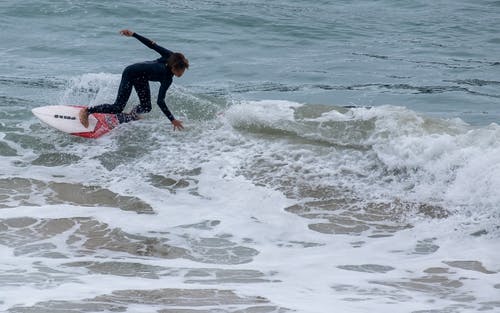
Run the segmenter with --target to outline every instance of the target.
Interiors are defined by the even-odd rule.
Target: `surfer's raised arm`
[[[149,48],[154,50],[159,53],[162,57],[168,58],[172,53],[172,51],[158,45],[153,41],[134,32],[130,30],[126,29],[120,31],[120,35],[121,34],[127,37],[134,37],[140,41],[142,43]]]

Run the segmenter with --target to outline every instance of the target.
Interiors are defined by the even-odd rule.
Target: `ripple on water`
[[[86,256],[95,256],[106,257],[110,251],[132,256],[156,257],[165,259],[184,258],[204,263],[217,264],[241,264],[251,262],[259,252],[256,250],[233,241],[230,235],[217,235],[213,237],[199,237],[186,233],[179,235],[174,235],[167,232],[161,233],[151,233],[155,236],[138,235],[126,232],[119,228],[114,228],[93,218],[87,217],[81,217],[50,219],[43,218],[39,219],[26,217],[20,218],[0,219],[0,244],[13,248],[16,255],[59,258]],[[167,243],[172,239],[182,242],[182,248]],[[57,246],[46,241],[59,242]],[[181,225],[178,229],[185,229]]]
[[[69,183],[49,182],[33,179],[15,177],[0,179],[0,208],[9,208],[24,205],[40,206],[40,203],[51,204],[69,204],[81,206],[96,206],[113,207],[128,211],[133,211],[140,214],[153,214],[154,212],[151,206],[137,197],[127,196],[120,195],[100,186],[88,186],[78,183]],[[44,198],[44,200],[37,199],[36,196]]]
[[[17,306],[8,310],[9,313],[22,313],[77,312],[99,312],[103,311],[118,312],[125,312],[130,305],[134,305],[139,308],[143,306],[148,308],[155,307],[155,311],[162,313],[182,313],[180,312],[200,313],[284,313],[290,310],[272,304],[268,299],[258,296],[247,296],[237,295],[234,291],[217,289],[171,289],[133,290],[118,290],[106,295],[102,295],[91,299],[85,299],[73,302],[69,301],[52,301],[40,302],[28,307]]]

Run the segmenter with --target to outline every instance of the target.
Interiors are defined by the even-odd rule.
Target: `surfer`
[[[156,43],[132,31],[126,29],[120,31],[120,34],[129,37],[134,37],[149,48],[154,50],[162,56],[156,60],[143,62],[130,65],[123,71],[118,93],[114,104],[105,104],[83,108],[79,113],[79,117],[82,124],[87,128],[89,124],[89,114],[96,113],[105,113],[118,114],[123,111],[131,94],[132,87],[134,87],[140,100],[140,104],[133,108],[128,116],[127,120],[135,120],[140,118],[139,115],[151,111],[151,97],[149,85],[149,81],[154,81],[161,82],[157,99],[157,104],[173,125],[174,131],[183,129],[182,121],[176,119],[168,108],[165,102],[165,95],[172,82],[173,76],[180,77],[184,74],[185,70],[189,68],[189,63],[182,53],[173,52],[156,44]]]

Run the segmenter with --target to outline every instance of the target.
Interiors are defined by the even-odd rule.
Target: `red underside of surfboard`
[[[92,114],[98,121],[93,131],[86,132],[72,133],[70,134],[77,136],[88,138],[96,138],[100,137],[109,132],[119,124],[118,118],[113,114],[96,113]]]
[[[90,114],[97,119],[97,123],[92,131],[85,132],[71,133],[71,135],[87,138],[94,138],[92,139],[98,138],[104,135],[109,132],[118,125],[119,125],[119,121],[116,115],[112,114],[98,113]],[[82,108],[85,106],[75,106]]]

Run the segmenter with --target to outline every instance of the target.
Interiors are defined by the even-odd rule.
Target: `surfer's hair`
[[[178,70],[182,70],[190,68],[189,67],[189,62],[187,58],[181,53],[177,52],[171,54],[167,61],[167,64],[170,69]]]

